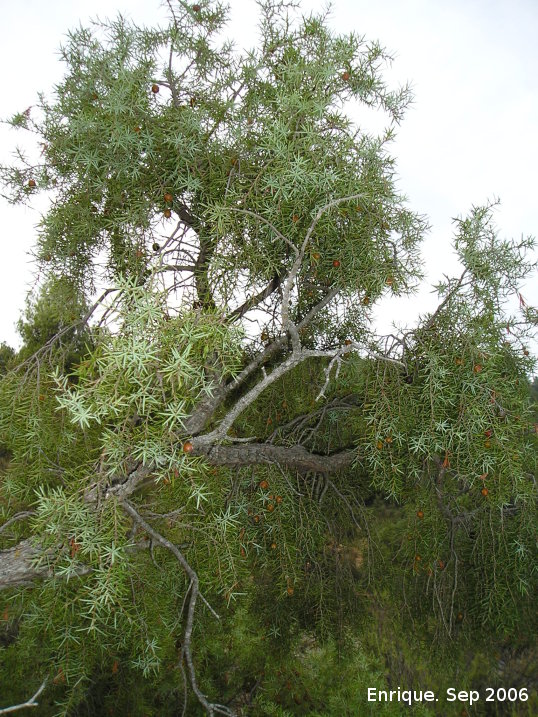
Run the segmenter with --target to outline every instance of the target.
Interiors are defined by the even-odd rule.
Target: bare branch
[[[285,332],[289,332],[291,337],[294,352],[300,351],[300,340],[297,328],[290,317],[291,292],[304,258],[305,252],[313,232],[321,216],[332,207],[344,202],[353,200],[363,196],[362,193],[333,200],[320,208],[309,227],[306,234],[300,249],[296,253],[296,258],[287,277],[283,287],[282,306],[282,327]]]
[[[330,381],[330,375],[335,362],[337,366],[335,378],[336,380],[338,378],[341,366],[341,353],[349,352],[349,348],[347,347],[343,349],[332,358],[329,364],[325,370],[325,381],[323,386],[319,392],[315,400],[317,401],[324,397]]]
[[[124,509],[146,532],[157,543],[168,550],[174,555],[189,578],[191,583],[186,622],[184,632],[182,649],[189,673],[191,686],[198,700],[205,710],[209,717],[213,717],[216,712],[234,717],[234,713],[221,705],[216,705],[209,702],[198,686],[193,662],[191,642],[194,623],[194,616],[197,598],[199,597],[199,578],[177,546],[167,539],[146,522],[128,501],[124,500],[120,502]]]
[[[55,577],[53,567],[49,564],[47,558],[52,557],[54,552],[52,548],[45,548],[38,543],[34,543],[31,539],[25,539],[9,549],[0,551],[0,590],[31,584],[33,580]],[[92,570],[89,566],[81,564],[73,567],[73,572],[79,576],[86,574]],[[37,559],[41,559],[38,566]]]
[[[45,678],[41,685],[33,696],[28,700],[24,703],[4,708],[0,708],[0,715],[14,712],[29,707],[37,707],[38,705],[37,699],[41,694],[45,688],[47,683],[47,678]]]
[[[11,524],[18,521],[31,516],[36,513],[33,511],[24,511],[14,515],[1,526],[0,527],[0,534]]]
[[[109,498],[112,494],[119,499],[126,498],[136,491],[140,486],[151,474],[155,470],[155,466],[151,464],[146,465],[140,462],[131,471],[126,478],[120,481],[110,480],[110,483],[104,484],[102,480],[92,484],[85,490],[84,497],[85,501],[90,502],[97,502],[100,497]]]
[[[280,277],[276,274],[265,288],[257,294],[251,297],[238,307],[231,312],[228,318],[229,320],[233,320],[237,318],[241,318],[249,311],[258,305],[271,295],[280,285]]]
[[[282,326],[284,331],[290,333],[294,352],[300,351],[300,340],[297,328],[290,317],[291,292],[304,258],[305,252],[313,232],[319,220],[324,213],[336,205],[362,197],[362,193],[352,195],[339,198],[332,201],[321,207],[316,214],[307,231],[305,237],[299,250],[296,250],[296,258],[287,277],[283,287],[282,306]]]
[[[288,339],[287,335],[283,335],[268,346],[261,352],[231,381],[227,384],[219,386],[212,395],[201,401],[194,412],[185,422],[186,431],[193,436],[201,432],[216,410],[232,393],[248,379],[251,374],[287,344]],[[297,325],[298,330],[308,325],[313,318],[338,294],[338,288],[332,288],[322,300],[315,305]]]
[[[211,464],[236,467],[259,464],[276,464],[301,471],[314,471],[320,473],[332,473],[342,470],[351,466],[356,456],[356,451],[348,450],[329,455],[321,455],[308,452],[301,444],[289,447],[263,443],[254,443],[239,445],[208,445],[200,442],[200,438],[193,440],[193,455],[201,455],[206,456]]]
[[[305,350],[299,352],[295,352],[273,370],[270,374],[266,374],[253,388],[240,398],[220,423],[217,429],[210,433],[198,438],[199,443],[214,443],[225,436],[239,415],[251,405],[256,399],[266,388],[292,369],[304,361],[309,358],[322,357],[334,357],[335,351]]]

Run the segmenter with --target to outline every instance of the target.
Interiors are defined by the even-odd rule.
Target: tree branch
[[[199,443],[209,443],[213,444],[220,439],[224,438],[238,416],[246,410],[266,388],[284,375],[298,365],[309,358],[324,357],[333,357],[336,351],[327,351],[303,349],[297,352],[293,352],[287,359],[273,369],[271,373],[263,377],[256,385],[240,398],[221,421],[218,427],[210,433],[198,438]]]
[[[120,502],[124,510],[151,536],[154,541],[171,552],[178,561],[190,580],[190,595],[188,604],[186,626],[185,624],[182,653],[185,657],[190,677],[191,686],[198,700],[205,710],[209,717],[213,717],[215,713],[227,715],[234,717],[234,713],[224,706],[210,703],[198,686],[192,656],[192,649],[191,644],[196,602],[199,595],[199,580],[197,575],[177,546],[167,539],[146,522],[128,501],[124,500]]]
[[[34,515],[34,511],[23,511],[18,513],[14,515],[3,524],[0,528],[0,534],[11,524],[18,521],[30,516]]]
[[[198,257],[195,263],[194,276],[197,294],[200,305],[206,309],[215,310],[216,306],[211,291],[208,274],[210,264],[216,245],[216,240],[204,237],[199,234],[200,247]]]
[[[232,321],[237,318],[241,318],[249,311],[258,305],[271,295],[281,284],[280,278],[277,273],[263,290],[248,299],[241,305],[235,309],[229,314],[228,319]]]
[[[218,445],[211,433],[192,439],[193,449],[192,455],[204,456],[211,465],[217,465],[234,467],[273,463],[298,470],[334,473],[352,465],[356,454],[354,450],[345,451],[326,456],[310,453],[302,445],[288,446],[276,446],[270,443],[244,443],[237,445]],[[155,469],[154,465],[145,465],[141,464],[131,473],[126,481],[104,487],[95,482],[85,491],[85,501],[95,503],[101,498],[115,497],[120,500],[125,500],[145,483]],[[2,571],[0,567],[0,588],[2,581]]]
[[[425,332],[431,328],[435,322],[436,319],[446,305],[462,285],[464,279],[468,272],[468,269],[465,269],[454,286],[447,291],[447,294],[443,300],[427,320],[425,324],[417,329],[416,334]]]
[[[39,688],[33,696],[28,700],[24,703],[4,708],[0,708],[0,715],[10,713],[29,707],[38,707],[37,699],[41,694],[45,688],[47,683],[47,678],[45,678]]]
[[[35,543],[30,539],[25,539],[14,546],[0,552],[0,590],[27,585],[36,579],[44,579],[54,577],[54,570],[47,562],[47,557],[53,555],[53,548],[44,548],[40,543]],[[81,564],[73,568],[75,573],[80,576],[92,571],[89,566]],[[39,559],[44,560],[44,564],[37,565]]]
[[[65,327],[60,330],[54,335],[36,351],[30,356],[11,370],[14,372],[18,372],[33,361],[39,362],[41,356],[51,349],[58,340],[71,331],[80,333],[87,324],[94,313],[108,295],[118,289],[113,288],[109,288],[104,291],[89,309],[84,317]]]
[[[284,283],[283,287],[282,306],[281,310],[282,316],[282,327],[285,332],[290,334],[294,352],[297,352],[300,348],[300,341],[298,328],[291,319],[290,315],[291,303],[291,292],[304,258],[305,252],[313,232],[322,215],[331,208],[347,201],[351,201],[364,196],[362,192],[333,200],[320,208],[316,214],[309,227],[299,250],[296,250],[296,258]]]
[[[193,413],[185,422],[186,432],[193,436],[200,433],[218,408],[232,393],[248,379],[250,375],[286,345],[288,341],[288,335],[283,335],[268,346],[262,351],[231,381],[227,384],[219,386],[212,395],[201,401]],[[308,325],[313,318],[335,297],[339,290],[334,286],[322,300],[315,305],[297,325],[299,330]]]
[[[346,450],[330,455],[323,455],[311,453],[300,445],[288,447],[262,443],[253,443],[238,445],[206,445],[198,439],[193,439],[193,455],[206,456],[210,464],[234,467],[261,464],[274,463],[301,471],[313,471],[321,473],[332,473],[342,470],[351,466],[357,453],[353,450]]]

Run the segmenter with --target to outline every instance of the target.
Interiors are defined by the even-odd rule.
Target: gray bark
[[[277,464],[303,472],[333,473],[352,466],[356,451],[347,450],[327,456],[310,453],[300,445],[290,447],[276,446],[271,444],[255,443],[225,446],[204,444],[200,439],[193,439],[194,447],[192,455],[204,455],[210,464],[223,466],[238,467],[260,464]],[[43,556],[44,548],[30,539],[25,539],[13,547],[0,551],[0,590],[31,584],[34,580],[54,577],[54,570],[46,562],[38,567],[35,566],[36,559]],[[150,477],[154,467],[141,465],[129,475],[128,480],[116,485],[108,486],[102,493],[96,483],[86,491],[85,500],[89,503],[94,503],[98,500],[114,497],[122,501],[131,494]],[[83,575],[91,569],[81,564],[76,574]]]
[[[0,589],[4,589],[29,584],[36,578],[45,578],[52,574],[48,566],[43,566],[39,568],[32,567],[32,561],[38,558],[42,551],[32,543],[31,539],[25,539],[15,546],[6,550],[0,551]]]
[[[37,558],[42,558],[50,552],[51,558],[54,554],[53,549],[46,549],[33,539],[29,538],[8,549],[0,551],[0,590],[32,584],[34,580],[54,577],[54,569],[45,561],[36,568]],[[82,564],[74,569],[78,576],[85,574],[92,569]]]
[[[202,455],[207,456],[211,464],[234,467],[261,464],[277,464],[303,472],[313,471],[323,473],[332,473],[342,470],[351,466],[356,455],[355,450],[348,450],[330,455],[322,455],[310,453],[300,445],[288,447],[262,443],[251,443],[235,445],[223,445],[205,446],[201,437],[192,441],[194,447],[192,455]]]

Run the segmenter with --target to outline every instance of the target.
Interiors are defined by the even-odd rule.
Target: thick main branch
[[[37,579],[46,579],[54,576],[54,571],[45,558],[48,552],[52,558],[54,551],[43,547],[31,539],[25,539],[13,547],[0,552],[0,590],[27,585]],[[76,574],[83,575],[91,570],[88,566],[81,564],[75,570]]]
[[[209,464],[232,467],[239,467],[260,464],[276,464],[303,472],[312,471],[323,473],[333,473],[350,467],[353,463],[356,454],[355,450],[346,450],[330,455],[323,455],[311,453],[300,445],[287,447],[261,443],[252,443],[236,445],[221,445],[207,446],[195,439],[193,443],[194,447],[193,454],[207,457]]]

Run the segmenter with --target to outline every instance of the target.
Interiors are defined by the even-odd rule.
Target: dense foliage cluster
[[[533,240],[507,241],[496,235],[492,206],[476,207],[456,223],[454,246],[462,272],[438,284],[439,306],[411,328],[380,337],[371,318],[377,299],[407,295],[421,280],[419,245],[428,225],[399,195],[389,143],[411,97],[407,88],[391,91],[383,82],[384,49],[355,35],[334,36],[326,16],[301,16],[288,4],[267,0],[260,3],[259,45],[245,53],[221,40],[227,9],[209,0],[199,5],[169,2],[169,25],[157,30],[136,27],[122,18],[71,33],[61,51],[67,73],[50,98],[11,119],[13,126],[36,134],[42,157],[0,170],[12,202],[30,202],[38,190],[50,194],[50,209],[40,224],[35,257],[46,278],[18,324],[24,345],[18,353],[0,346],[0,499],[1,679],[3,703],[22,703],[44,682],[39,714],[397,715],[400,705],[367,704],[366,688],[490,685],[502,661],[515,687],[528,685],[533,655],[523,634],[534,626],[536,503],[536,422],[528,381],[535,365],[528,348],[537,317],[518,292],[532,269]],[[380,137],[365,133],[349,117],[352,108],[384,113],[388,127]],[[416,715],[448,714],[448,705],[413,706]],[[505,307],[517,295],[521,311],[512,317]]]

